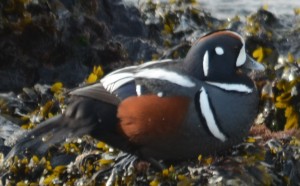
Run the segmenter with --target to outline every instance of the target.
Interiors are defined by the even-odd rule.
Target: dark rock
[[[121,42],[122,44],[127,50],[129,60],[134,61],[149,61],[153,59],[153,55],[161,53],[162,49],[162,48],[152,41],[145,39],[144,39],[137,37],[131,37],[117,36],[115,39]]]
[[[259,9],[257,13],[257,21],[261,22],[259,23],[264,23],[269,26],[271,26],[279,22],[278,21],[278,20],[274,14],[268,11],[263,9]]]
[[[107,19],[103,22],[87,12],[77,12],[76,7],[87,8],[93,8],[93,4],[88,4],[88,2],[74,2],[73,9],[67,10],[61,2],[57,0],[53,0],[48,3],[37,3],[39,4],[29,3],[28,6],[21,4],[22,8],[8,12],[2,16],[11,18],[14,17],[18,18],[20,13],[26,12],[27,18],[22,17],[25,23],[11,22],[3,25],[3,31],[0,37],[0,65],[1,69],[0,74],[0,91],[19,90],[23,87],[28,86],[32,86],[36,83],[42,83],[51,84],[57,81],[61,81],[68,87],[72,87],[76,86],[86,78],[94,65],[101,65],[105,70],[110,71],[112,63],[116,63],[127,58],[126,52],[118,42],[112,41],[111,30],[121,32],[125,26],[129,29],[134,29],[139,33],[136,35],[143,35],[144,30],[139,32],[137,28],[133,28],[126,22],[135,18],[123,16],[120,14],[125,14],[128,16],[133,12],[126,12],[127,8],[120,2],[111,3],[118,8],[113,22]],[[96,2],[95,0],[96,5],[107,7],[108,2],[104,1]],[[136,12],[132,16],[137,16],[138,10],[131,9]],[[129,30],[128,35],[134,33],[133,30]],[[123,20],[118,20],[117,17],[122,17]],[[106,13],[110,11],[106,9]]]
[[[148,32],[143,20],[142,20],[140,11],[134,6],[130,6],[130,5],[124,3],[123,0],[116,0],[112,1],[108,0],[101,0],[98,5],[97,18],[102,21],[103,21],[110,27],[113,34],[116,35],[121,35],[131,37],[143,37],[147,36]]]
[[[67,165],[71,162],[74,161],[77,156],[78,155],[72,154],[61,154],[63,155],[59,155],[52,157],[50,163],[51,161],[51,166],[54,167],[61,165]]]

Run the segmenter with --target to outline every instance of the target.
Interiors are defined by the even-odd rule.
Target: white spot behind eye
[[[224,51],[222,47],[216,47],[215,50],[216,54],[221,55],[225,54],[224,53]]]

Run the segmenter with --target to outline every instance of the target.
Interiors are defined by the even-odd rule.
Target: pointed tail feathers
[[[76,120],[76,123],[71,121],[73,119],[68,117],[67,118],[62,115],[58,115],[42,123],[34,129],[29,132],[25,137],[19,139],[17,143],[7,155],[5,158],[7,160],[15,156],[24,156],[26,153],[26,151],[31,151],[35,154],[40,156],[45,154],[50,146],[57,143],[64,141],[66,138],[79,136],[87,133],[90,131],[92,126],[88,127],[88,124],[85,128],[77,127],[81,125],[76,124],[81,121]]]

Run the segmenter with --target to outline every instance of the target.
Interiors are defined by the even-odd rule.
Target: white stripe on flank
[[[135,78],[143,78],[163,80],[185,87],[194,87],[195,85],[195,83],[186,76],[184,76],[175,72],[169,71],[162,69],[155,68],[151,69],[144,69],[139,72],[135,74]]]
[[[221,132],[217,125],[209,103],[208,96],[204,88],[202,86],[199,100],[200,104],[201,112],[206,122],[207,126],[209,130],[215,138],[216,138],[223,142],[227,140],[225,135]]]
[[[241,84],[231,84],[223,83],[211,82],[207,81],[206,83],[210,84],[211,85],[215,86],[221,89],[228,91],[234,91],[244,93],[249,93],[253,92],[253,89],[252,89],[245,85]]]
[[[208,74],[209,66],[209,58],[208,51],[206,51],[203,58],[203,71],[205,76],[209,75]]]

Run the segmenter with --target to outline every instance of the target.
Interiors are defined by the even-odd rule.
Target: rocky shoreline
[[[34,128],[40,122],[64,110],[65,104],[65,92],[72,88],[89,83],[89,75],[94,74],[97,80],[114,69],[155,59],[173,58],[175,59],[184,57],[192,42],[206,33],[218,29],[230,29],[241,33],[246,39],[247,52],[267,67],[266,74],[252,74],[261,92],[260,110],[256,123],[245,142],[223,154],[212,157],[203,157],[199,155],[198,159],[184,162],[165,162],[166,168],[162,171],[157,171],[146,162],[140,161],[133,170],[124,172],[110,180],[116,184],[143,185],[216,185],[300,185],[300,141],[299,128],[300,100],[298,94],[300,90],[300,11],[295,8],[295,15],[277,17],[275,13],[262,8],[242,19],[238,16],[228,19],[216,19],[213,14],[202,9],[201,5],[191,1],[173,1],[168,4],[149,2],[132,7],[121,0],[110,1],[106,0],[97,1],[41,0],[7,1],[0,2],[0,141],[1,180],[3,185],[88,185],[104,184],[110,177],[109,169],[120,152],[87,136],[79,139],[71,139],[65,143],[51,148],[47,156],[39,157],[33,154],[22,158],[16,158],[9,162],[4,162],[4,156],[19,137],[26,133],[26,129]]]

